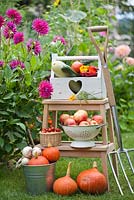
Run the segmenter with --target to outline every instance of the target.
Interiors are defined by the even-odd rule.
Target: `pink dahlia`
[[[60,36],[55,36],[53,40],[53,42],[59,41],[64,45],[66,45],[66,41],[65,41],[64,37]]]
[[[11,68],[12,69],[16,69],[14,68],[21,67],[23,70],[25,67],[24,63],[19,60],[12,60],[9,64]]]
[[[116,47],[115,50],[115,56],[118,58],[123,58],[127,56],[128,56],[131,51],[130,47],[127,45],[120,45]]]
[[[101,31],[103,32],[99,32],[99,35],[103,37],[107,36],[106,35],[106,31]]]
[[[6,39],[10,38],[14,38],[13,37],[16,32],[17,31],[16,26],[13,22],[10,21],[8,22],[7,23],[3,30],[3,34]]]
[[[21,15],[17,10],[13,9],[8,9],[6,12],[7,17],[11,19],[16,25],[19,25],[20,24],[22,20],[22,16]]]
[[[40,54],[41,50],[41,46],[40,42],[36,40],[35,42],[33,39],[29,39],[27,43],[27,46],[28,52],[33,51],[35,54],[36,55]]]
[[[134,58],[130,57],[126,57],[125,60],[125,62],[129,65],[134,65]]]
[[[50,82],[46,80],[42,80],[44,81],[41,81],[38,88],[39,94],[41,98],[47,98],[51,97],[52,91],[53,93],[53,88]]]
[[[4,65],[4,61],[2,60],[0,60],[0,67],[3,67]]]
[[[12,21],[8,21],[6,25],[7,25],[10,30],[14,33],[16,33],[17,29],[16,26]]]
[[[45,35],[48,34],[49,30],[49,26],[47,22],[45,20],[38,18],[36,19],[34,19],[32,23],[32,26],[33,30],[34,30],[41,35]]]
[[[14,34],[13,41],[14,39],[14,44],[16,44],[20,43],[24,41],[24,36],[23,32],[17,32]]]
[[[0,29],[4,24],[5,20],[4,20],[3,16],[0,16]]]

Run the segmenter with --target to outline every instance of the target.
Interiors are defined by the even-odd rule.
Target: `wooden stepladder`
[[[63,112],[70,111],[75,111],[81,109],[91,111],[99,112],[102,116],[106,125],[102,127],[101,136],[102,136],[100,141],[95,141],[95,146],[88,148],[74,148],[70,146],[70,141],[63,141],[58,147],[61,153],[61,156],[68,157],[79,157],[100,158],[102,165],[102,170],[107,180],[108,186],[108,191],[110,188],[108,175],[108,171],[107,154],[115,150],[115,139],[114,141],[115,135],[114,133],[113,120],[109,100],[107,96],[107,91],[102,68],[102,61],[100,56],[59,56],[55,53],[52,57],[52,61],[61,60],[59,61],[74,60],[98,60],[98,73],[97,77],[68,77],[60,78],[54,77],[54,73],[52,71],[50,80],[54,88],[54,92],[51,99],[43,100],[43,107],[44,105],[43,114],[43,119],[42,128],[48,128],[48,118],[50,111],[52,114],[53,122],[53,126],[57,128],[58,118],[58,112],[65,111]],[[95,99],[81,100],[76,100],[72,101],[68,100],[69,96],[73,93],[69,87],[69,81],[81,81],[82,86],[78,92],[85,91],[95,96]],[[116,172],[118,171],[117,168],[116,158],[113,154],[112,162]],[[103,31],[108,29],[105,27],[98,27],[93,29],[95,31]],[[106,40],[104,50],[106,50],[108,41],[106,36]],[[106,51],[104,56],[106,59]],[[97,47],[99,52],[101,50]],[[92,40],[94,39],[92,36]]]
[[[114,133],[112,117],[110,108],[109,103],[107,98],[100,100],[86,100],[88,101],[80,100],[82,101],[77,100],[73,101],[65,100],[53,100],[51,99],[43,100],[44,109],[43,112],[43,119],[42,128],[44,128],[48,127],[48,120],[49,112],[53,113],[52,114],[53,122],[53,127],[57,127],[58,116],[58,112],[61,111],[74,111],[79,109],[83,109],[89,111],[99,111],[100,113],[103,117],[104,121],[107,125],[103,127],[102,128],[102,140],[100,141],[96,141],[96,143],[95,147],[87,148],[72,148],[69,141],[62,141],[62,144],[58,146],[59,149],[61,153],[61,156],[66,157],[83,157],[96,158],[100,158],[102,163],[102,170],[107,179],[108,185],[108,189],[109,191],[109,186],[108,169],[107,158],[107,154],[112,151],[115,150]],[[116,169],[116,160],[117,159],[113,158],[113,164]]]

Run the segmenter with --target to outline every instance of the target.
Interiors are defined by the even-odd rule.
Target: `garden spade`
[[[133,193],[134,195],[134,192],[130,182],[126,173],[125,168],[122,161],[121,154],[121,153],[125,154],[129,165],[130,165],[130,169],[132,170],[132,173],[134,173],[134,168],[131,161],[129,153],[130,151],[134,151],[134,148],[130,149],[127,149],[123,148],[123,146],[120,128],[118,120],[116,105],[115,98],[113,90],[112,82],[111,80],[110,73],[107,66],[107,53],[106,51],[108,43],[108,27],[106,26],[94,26],[88,28],[89,35],[95,47],[100,58],[103,73],[106,87],[107,91],[107,94],[109,101],[110,106],[112,113],[114,125],[119,149],[113,151],[108,154],[108,157],[110,165],[111,168],[116,182],[120,191],[121,195],[123,195],[123,191],[121,187],[121,185],[119,181],[117,172],[114,167],[112,162],[111,155],[116,155],[116,157],[119,163],[124,176],[127,183],[132,194]],[[106,36],[103,53],[101,50],[94,37],[93,32],[102,32],[104,31],[106,35]]]

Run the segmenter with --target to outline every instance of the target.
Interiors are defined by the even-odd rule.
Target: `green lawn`
[[[51,192],[38,196],[30,196],[30,195],[26,193],[24,176],[22,168],[18,169],[12,169],[12,170],[1,164],[0,169],[0,200],[28,200],[33,199],[38,200],[53,199],[58,200],[67,199],[69,200],[74,199],[78,200],[80,199],[84,200],[88,199],[97,200],[124,200],[128,199],[129,200],[133,200],[134,198],[134,194],[131,193],[128,186],[125,181],[119,167],[119,175],[120,173],[119,179],[121,182],[122,188],[124,192],[124,196],[121,196],[112,174],[110,167],[109,170],[109,176],[111,191],[106,193],[102,195],[95,196],[86,194],[84,194],[79,191],[75,194],[71,196],[59,196]],[[60,158],[56,165],[56,169],[55,178],[57,178],[65,175],[67,166],[69,161],[72,161],[71,174],[72,178],[76,179],[77,176],[82,170],[87,169],[92,167],[92,162],[96,159],[86,158]],[[134,134],[130,133],[131,134],[123,134],[123,144],[124,142],[126,148],[131,148],[134,146],[133,144],[134,138]],[[130,170],[129,166],[126,159],[123,154],[121,154],[125,168],[131,181],[131,185],[132,185],[134,189],[134,176]],[[130,152],[131,158],[134,165],[134,151]],[[101,172],[101,165],[100,160],[97,160],[98,164],[98,168]]]

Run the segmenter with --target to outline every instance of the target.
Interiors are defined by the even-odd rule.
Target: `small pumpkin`
[[[42,154],[43,156],[47,158],[50,162],[57,162],[55,161],[59,160],[60,156],[60,152],[57,147],[48,146],[47,148],[43,149]]]
[[[36,155],[29,160],[28,165],[44,165],[49,164],[49,160],[48,162],[47,158],[43,157],[45,156],[39,155],[38,154]]]
[[[77,177],[77,184],[80,190],[85,193],[96,194],[100,194],[104,193],[107,189],[107,187],[108,187],[106,178],[102,173],[98,171],[97,167],[97,163],[95,161],[93,164],[93,168],[86,170],[85,170],[81,172],[80,173]]]
[[[69,162],[66,174],[66,176],[61,177],[55,180],[53,185],[53,189],[54,193],[58,194],[59,195],[69,195],[74,194],[77,190],[78,186],[77,188],[77,184],[76,181],[71,178],[70,175],[70,170],[71,162]]]

